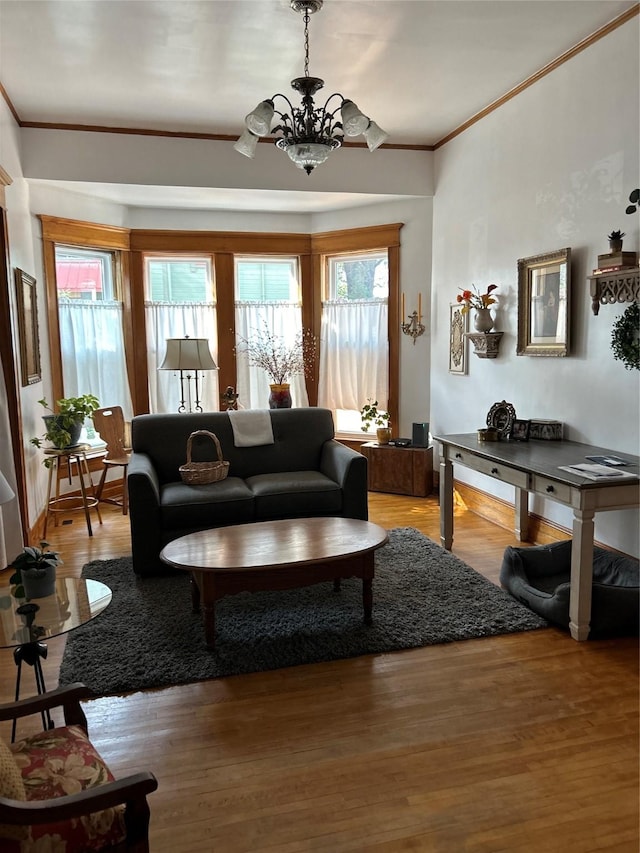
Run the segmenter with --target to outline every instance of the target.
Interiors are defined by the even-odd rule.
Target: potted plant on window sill
[[[41,541],[39,547],[31,546],[25,546],[22,551],[6,568],[14,570],[8,582],[13,586],[12,592],[16,598],[40,598],[53,594],[55,590],[56,574],[56,568],[63,563],[57,551],[48,550],[49,543]]]
[[[37,401],[51,413],[43,416],[46,430],[43,436],[31,438],[31,443],[40,449],[43,440],[48,441],[57,449],[62,449],[73,446],[78,443],[84,421],[92,415],[95,410],[99,408],[99,401],[94,395],[86,394],[79,397],[62,398],[55,403],[55,411],[50,408],[46,398]],[[52,463],[50,459],[45,459],[45,465]]]
[[[378,400],[373,401],[369,398],[367,402],[360,411],[362,424],[361,428],[363,432],[371,432],[372,425],[375,425],[378,444],[388,444],[391,437],[390,416],[389,412],[384,410],[378,409]]]

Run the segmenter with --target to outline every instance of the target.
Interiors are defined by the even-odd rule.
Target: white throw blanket
[[[234,435],[234,443],[236,447],[246,447],[273,444],[274,440],[269,410],[229,410],[227,413],[230,419]]]

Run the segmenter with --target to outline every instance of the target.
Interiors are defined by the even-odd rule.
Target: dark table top
[[[498,441],[478,441],[477,432],[465,434],[450,434],[432,437],[434,441],[471,451],[475,455],[499,463],[505,464],[512,468],[540,475],[574,486],[585,488],[638,483],[640,458],[635,455],[597,446],[566,440],[542,440],[516,441],[508,439],[502,439]],[[625,477],[603,481],[595,481],[560,469],[559,466],[590,462],[586,456],[617,456],[630,464],[615,470],[620,470],[634,475],[633,479]]]

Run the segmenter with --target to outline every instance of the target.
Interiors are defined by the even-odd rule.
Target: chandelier
[[[359,110],[355,103],[338,93],[330,95],[323,107],[316,107],[313,97],[324,85],[323,79],[309,75],[309,35],[308,28],[310,15],[322,9],[323,0],[290,0],[291,9],[304,15],[305,60],[303,76],[291,81],[291,87],[302,95],[302,107],[295,107],[285,95],[278,93],[260,103],[245,119],[246,129],[234,145],[235,150],[250,158],[254,157],[258,140],[271,132],[279,137],[275,141],[276,146],[286,152],[295,165],[310,174],[315,167],[323,163],[334,149],[339,148],[345,136],[352,137],[363,135],[371,152],[379,147],[389,135]],[[275,109],[275,98],[282,98],[288,106],[290,112],[281,112]],[[270,128],[275,115],[278,119],[278,125]],[[339,101],[333,110],[329,109],[330,104],[334,104]]]

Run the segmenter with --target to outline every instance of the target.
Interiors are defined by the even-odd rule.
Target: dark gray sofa
[[[231,423],[227,412],[144,415],[134,417],[132,423],[132,452],[127,478],[134,572],[139,575],[165,574],[171,570],[158,558],[164,544],[188,533],[220,526],[282,518],[322,516],[342,516],[366,520],[368,516],[367,491],[367,463],[365,457],[335,440],[332,413],[319,407],[270,410],[274,444],[241,448],[235,447]],[[220,441],[223,456],[230,464],[228,477],[220,482],[202,485],[188,485],[181,480],[178,468],[186,462],[186,447],[190,433],[202,429],[215,433]],[[217,458],[213,441],[205,439],[192,443],[192,462],[205,461]]]

